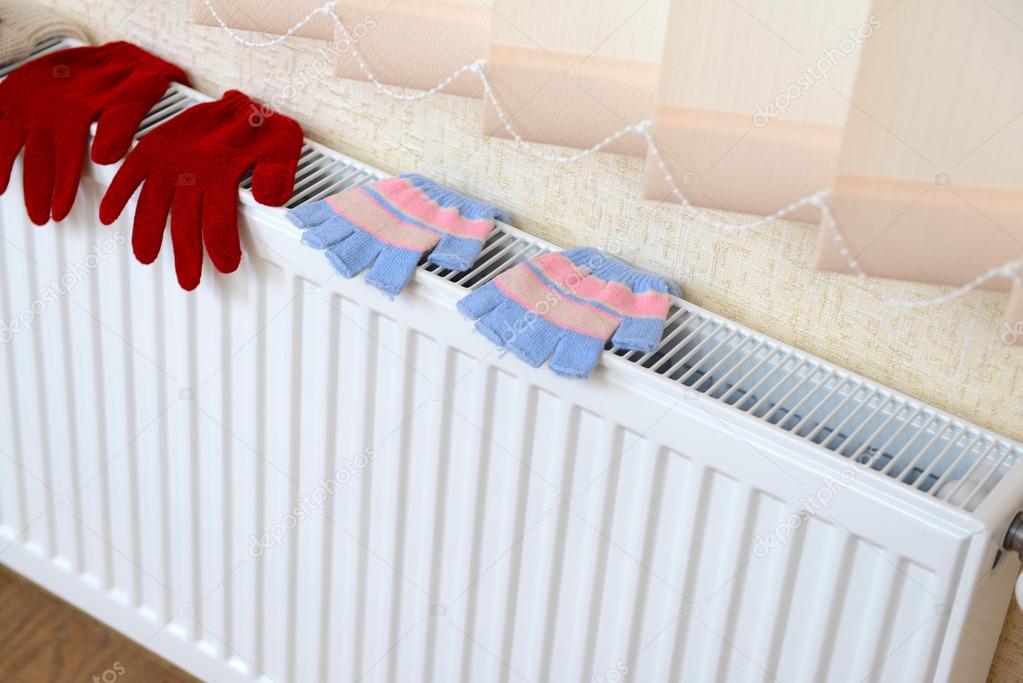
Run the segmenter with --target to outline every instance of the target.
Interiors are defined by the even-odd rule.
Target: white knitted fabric
[[[29,0],[0,0],[0,64],[17,60],[29,54],[34,46],[47,39],[57,37],[73,37],[88,42],[88,36],[80,26],[52,10]]]

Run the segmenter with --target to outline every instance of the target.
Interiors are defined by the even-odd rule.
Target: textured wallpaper
[[[565,167],[536,160],[510,140],[481,137],[482,102],[443,94],[414,102],[399,102],[375,91],[372,85],[335,78],[328,43],[296,38],[274,48],[258,50],[239,45],[223,30],[190,24],[185,1],[45,0],[51,5],[86,22],[96,40],[129,39],[186,68],[198,88],[214,95],[237,87],[300,120],[310,138],[393,172],[417,170],[508,209],[516,225],[561,246],[591,245],[615,251],[634,263],[678,280],[688,300],[1018,440],[1023,438],[1023,347],[1006,347],[999,341],[1006,295],[978,292],[943,307],[905,312],[887,307],[874,295],[929,298],[944,291],[935,287],[874,280],[862,283],[852,276],[816,272],[811,266],[816,246],[815,227],[782,222],[768,230],[742,236],[715,233],[677,206],[642,200],[642,159],[597,154]],[[1017,609],[1009,616],[990,681],[1023,681],[1023,619]],[[740,223],[743,216],[723,214],[723,220]]]

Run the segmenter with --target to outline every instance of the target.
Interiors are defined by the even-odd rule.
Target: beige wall
[[[1012,437],[1023,440],[1023,348],[1005,348],[998,339],[1005,294],[977,293],[941,308],[903,312],[883,306],[856,278],[814,271],[815,228],[785,223],[760,234],[721,237],[690,219],[679,206],[641,200],[643,159],[607,156],[593,157],[565,167],[534,161],[511,141],[480,137],[482,102],[443,95],[412,103],[395,102],[363,83],[333,77],[334,59],[320,52],[329,44],[298,38],[270,50],[252,50],[237,44],[220,29],[190,25],[185,1],[45,0],[86,21],[98,40],[130,39],[185,67],[198,87],[214,95],[234,86],[275,104],[301,121],[309,136],[339,150],[392,171],[420,171],[506,207],[518,226],[563,246],[585,244],[616,249],[637,264],[672,277],[682,284],[689,300]],[[1008,622],[991,680],[1019,681],[1023,666],[1023,619],[1016,610]],[[868,284],[896,296],[933,296],[938,292],[929,286],[878,282]]]

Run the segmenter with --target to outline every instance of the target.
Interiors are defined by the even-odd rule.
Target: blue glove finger
[[[473,319],[478,319],[495,308],[507,299],[492,280],[465,296],[457,304],[458,310],[464,315]]]
[[[576,265],[589,271],[591,277],[611,283],[617,282],[629,288],[633,293],[647,297],[659,295],[680,295],[681,291],[675,283],[662,277],[643,271],[598,250],[591,248],[576,248],[561,253]],[[664,315],[631,316],[625,311],[617,312],[622,321],[610,341],[617,347],[634,351],[649,352],[655,350],[659,343],[663,332],[665,317],[668,311],[668,301],[664,298]]]
[[[302,237],[302,242],[307,245],[319,249],[324,249],[345,239],[351,235],[355,229],[347,220],[335,214],[332,218],[312,227],[308,228]]]
[[[305,229],[319,225],[337,216],[337,214],[325,200],[320,200],[303,205],[291,210],[287,214],[288,219],[295,225],[300,228]]]
[[[617,329],[611,340],[614,346],[624,349],[643,352],[651,352],[657,348],[661,339],[665,322],[663,318],[647,318],[625,317]]]
[[[450,235],[444,235],[427,259],[440,267],[458,272],[468,270],[477,259],[484,243],[480,240]]]
[[[347,238],[327,248],[326,255],[328,260],[341,275],[347,278],[351,278],[365,270],[377,257],[384,245],[371,235],[357,229]]]
[[[505,299],[478,319],[474,328],[497,346],[504,347],[509,339],[514,338],[516,325],[521,319],[521,309],[517,310],[513,303]]]
[[[391,246],[383,245],[375,262],[367,275],[366,282],[393,296],[401,292],[410,279],[421,257],[420,252]]]
[[[507,341],[507,347],[519,358],[533,367],[538,367],[554,354],[568,333],[562,328],[535,314],[530,314],[516,329],[514,334]]]
[[[558,343],[549,364],[550,369],[557,374],[568,377],[581,379],[589,376],[596,366],[604,347],[604,343],[600,340],[590,336],[566,330]]]
[[[478,320],[475,327],[478,331],[497,345],[506,347],[518,357],[533,367],[538,367],[551,356],[564,333],[563,329],[551,323],[536,313],[528,310],[505,296],[497,289],[500,302]]]

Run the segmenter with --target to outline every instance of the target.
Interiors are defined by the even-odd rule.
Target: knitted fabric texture
[[[46,40],[61,37],[74,38],[87,43],[88,37],[80,26],[52,10],[29,0],[1,0],[0,5],[0,64],[12,62],[29,55],[34,47]]]
[[[535,368],[549,359],[549,366],[556,374],[576,378],[587,378],[595,367],[608,339],[619,348],[647,352],[654,350],[660,341],[670,303],[669,294],[679,294],[678,287],[665,279],[637,269],[595,249],[581,248],[558,253],[548,253],[515,266],[463,298],[457,306],[462,313],[476,320],[475,328],[494,343],[509,350]]]
[[[204,245],[215,267],[222,273],[234,272],[242,257],[237,224],[238,208],[238,185],[251,168],[253,197],[260,203],[279,207],[291,197],[297,164],[303,145],[303,133],[296,121],[266,110],[240,91],[228,91],[220,100],[192,106],[143,137],[116,174],[100,205],[100,219],[105,225],[115,221],[136,189],[142,185],[137,205],[132,236],[133,251],[140,262],[151,264],[159,253],[169,213],[171,225],[171,236],[178,282],[183,289],[192,290],[200,283]]]
[[[331,197],[297,208],[289,213],[290,220],[305,231],[303,242],[312,247],[325,250],[327,259],[342,276],[350,278],[369,268],[366,281],[390,295],[396,295],[405,287],[423,254],[431,250],[429,261],[441,267],[455,271],[467,270],[475,261],[496,220],[508,221],[503,212],[497,208],[465,197],[417,174],[406,174],[351,188]]]
[[[60,221],[69,213],[76,196],[89,142],[91,124],[96,121],[96,132],[91,149],[92,160],[100,164],[115,163],[126,154],[143,117],[163,95],[172,81],[187,83],[187,78],[181,69],[129,43],[117,42],[99,46],[62,50],[25,63],[0,82],[0,195],[6,190],[15,159],[24,146],[23,181],[25,205],[31,220],[41,226],[51,219]]]

